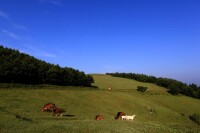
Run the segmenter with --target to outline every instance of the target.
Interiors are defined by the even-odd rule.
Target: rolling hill
[[[0,132],[53,132],[59,133],[63,132],[70,133],[144,133],[142,132],[151,133],[170,133],[191,132],[198,133],[200,130],[200,126],[191,120],[189,119],[189,115],[196,113],[200,113],[200,100],[185,96],[182,95],[174,96],[168,93],[166,89],[149,83],[144,83],[129,79],[114,77],[107,75],[96,74],[92,75],[95,80],[96,81],[92,84],[98,88],[82,87],[70,87],[46,85],[40,86],[28,86],[14,87],[7,88],[7,85],[3,84],[0,85],[0,114],[1,112],[0,121]],[[49,102],[52,102],[65,110],[62,117],[56,117],[49,113],[40,111],[44,104]],[[133,121],[129,121],[115,120],[114,118],[118,111],[122,111],[129,115],[135,114],[136,116]],[[148,87],[151,91],[143,93],[136,90],[139,85]],[[100,114],[104,115],[104,120],[100,121],[94,120],[95,116]],[[112,91],[108,91],[108,87],[112,86]]]

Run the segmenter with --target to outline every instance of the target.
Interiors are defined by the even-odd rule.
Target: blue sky
[[[0,44],[6,47],[13,48],[50,63],[58,64],[63,67],[71,67],[87,73],[125,72],[141,73],[158,77],[164,77],[176,79],[188,83],[195,83],[200,85],[200,7],[200,0],[0,0]]]

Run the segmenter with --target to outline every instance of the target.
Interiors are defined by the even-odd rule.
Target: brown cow
[[[53,108],[52,114],[53,112],[53,117],[54,115],[59,116],[59,115],[62,116],[63,109],[59,108],[55,108],[54,110]]]
[[[55,104],[51,103],[48,103],[45,105],[44,106],[41,110],[42,112],[47,111],[48,112],[52,111],[56,108]]]
[[[118,112],[116,116],[115,117],[116,121],[117,120],[120,118],[122,117],[120,116],[125,116],[125,113],[123,112]]]
[[[103,120],[103,115],[97,115],[95,119],[98,120]]]

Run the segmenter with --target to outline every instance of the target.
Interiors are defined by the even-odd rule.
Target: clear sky
[[[0,44],[6,47],[13,48],[50,63],[58,64],[63,67],[71,67],[87,73],[125,72],[141,73],[158,77],[163,77],[172,78],[183,82],[200,84],[200,0],[0,0]]]

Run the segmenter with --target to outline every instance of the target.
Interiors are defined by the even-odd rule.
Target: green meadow
[[[182,95],[174,96],[168,93],[166,89],[153,84],[138,82],[133,80],[115,77],[107,75],[95,74],[97,75],[93,75],[95,82],[92,88],[82,87],[69,87],[45,85],[37,86],[16,86],[1,84],[0,89],[0,133],[34,133],[38,132],[55,133],[200,133],[200,125],[197,125],[196,123],[189,119],[189,116],[195,113],[200,113],[200,100],[185,96]],[[42,107],[49,102],[55,103],[57,107],[63,108],[65,111],[62,116],[52,116],[52,113],[48,112],[41,112]],[[116,114],[121,111],[124,112],[128,115],[136,115],[133,121],[119,120],[114,119]],[[137,91],[137,86],[145,86],[149,88],[149,92],[142,93]],[[95,121],[95,116],[100,114],[104,116],[104,120],[100,121]],[[112,86],[112,91],[108,91],[108,87]]]

